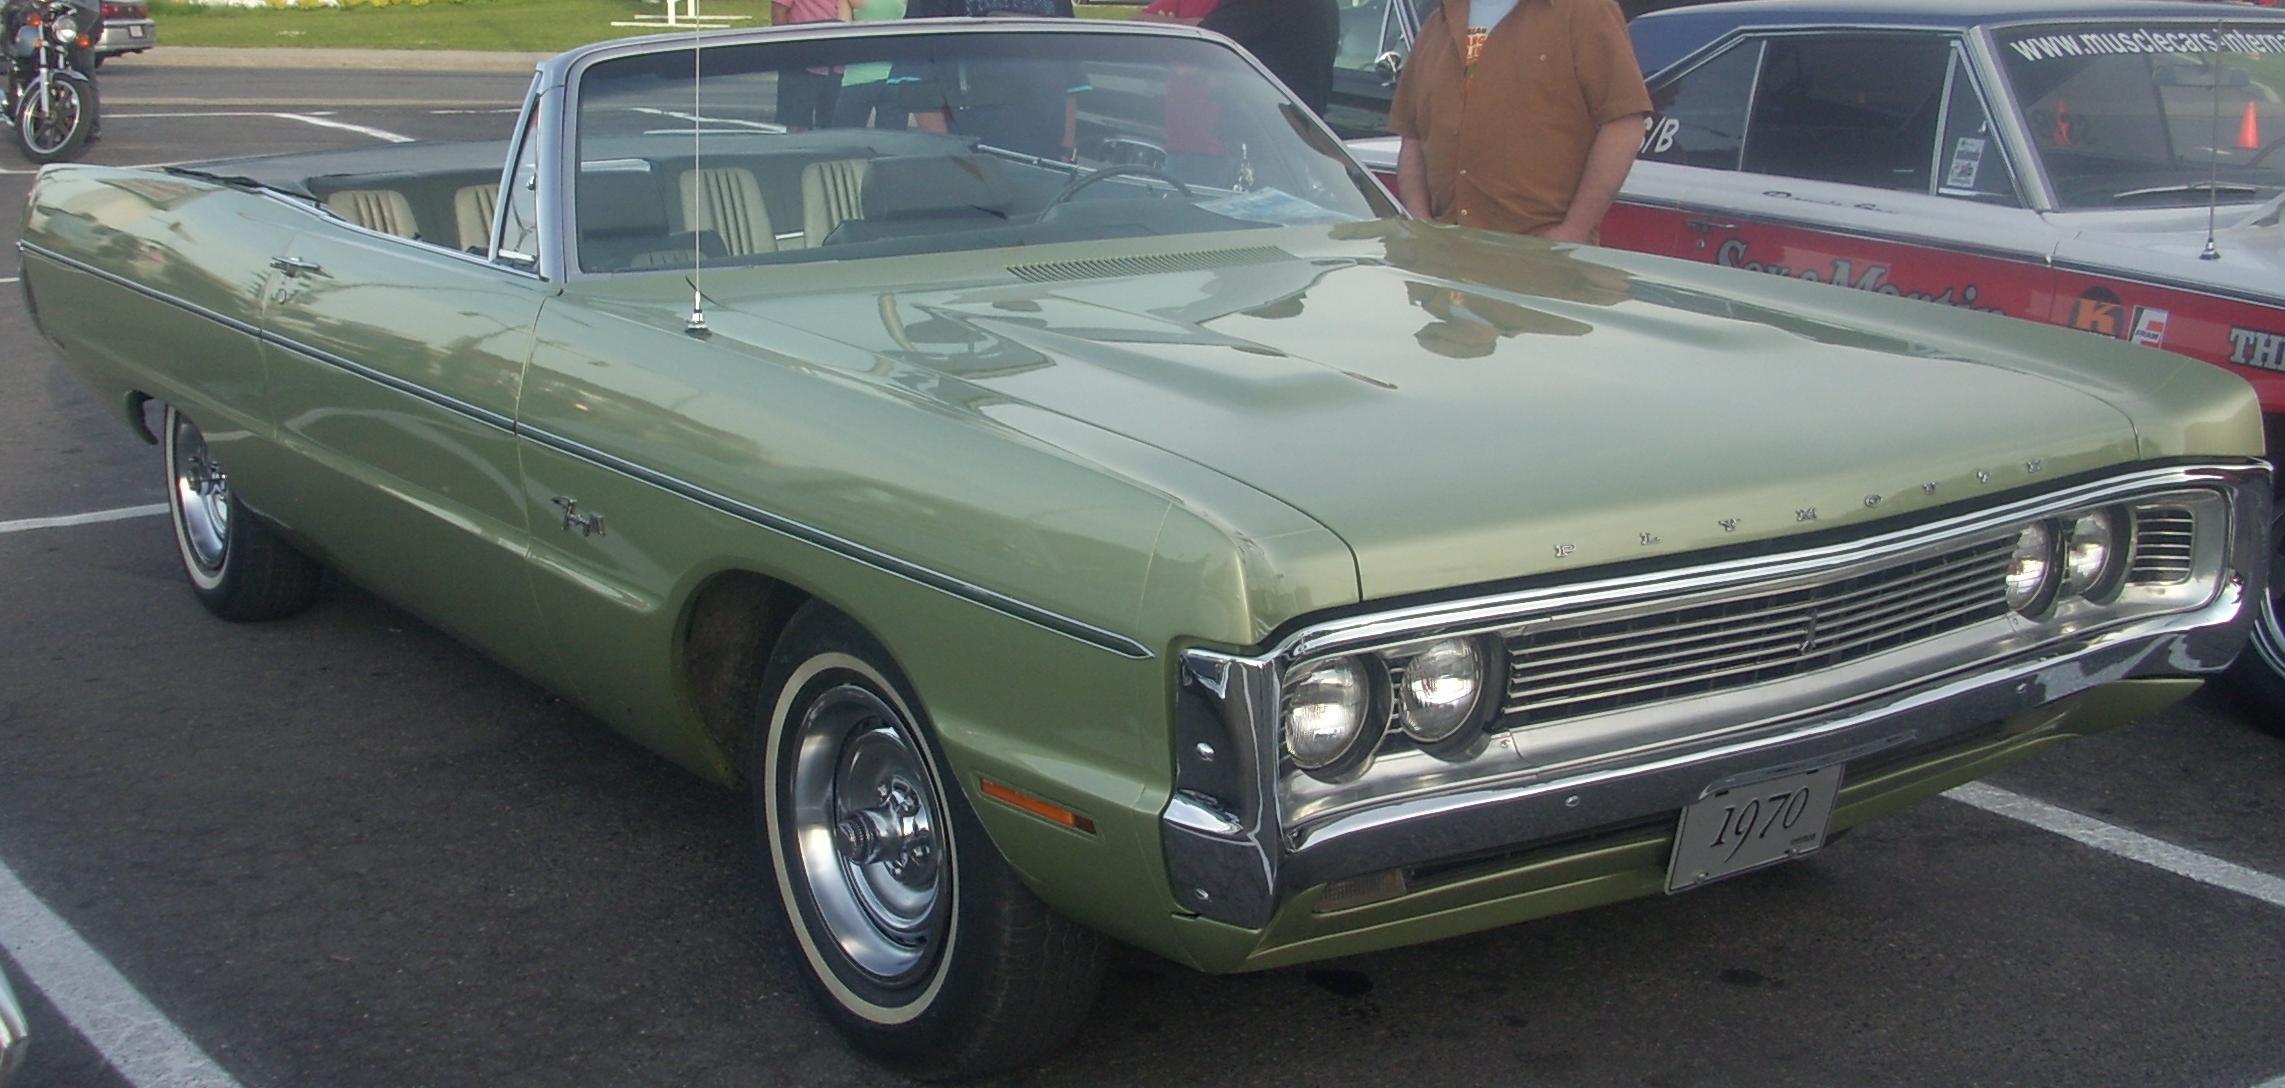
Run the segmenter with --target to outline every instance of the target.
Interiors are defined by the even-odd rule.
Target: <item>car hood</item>
[[[2049,330],[1668,261],[1396,221],[1249,235],[1240,248],[1101,257],[1066,248],[984,275],[965,253],[914,260],[936,286],[889,290],[835,265],[794,266],[706,280],[714,333],[806,359],[861,358],[868,377],[938,407],[1054,440],[1040,417],[1075,419],[1178,455],[1282,500],[1337,533],[1354,551],[1365,596],[1379,597],[1800,533],[1977,499],[2135,459],[2134,393],[2174,365],[2160,354],[2077,371],[2052,361],[2086,347]],[[1910,339],[1912,327],[1949,321],[1980,335]]]

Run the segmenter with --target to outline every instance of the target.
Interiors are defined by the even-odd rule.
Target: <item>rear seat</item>
[[[681,219],[686,230],[714,232],[721,240],[727,255],[734,257],[774,252],[777,248],[769,213],[754,173],[742,167],[707,167],[683,172],[678,179]]]
[[[458,244],[463,251],[488,252],[491,229],[497,202],[499,186],[495,183],[464,186],[454,192],[453,206]]]
[[[868,159],[815,161],[804,166],[800,175],[800,196],[803,221],[803,242],[808,247],[817,247],[831,231],[843,221],[863,217],[862,193],[869,166]]]
[[[410,204],[404,195],[394,190],[382,189],[339,190],[326,198],[327,206],[342,217],[367,229],[407,238],[418,237],[417,223]]]

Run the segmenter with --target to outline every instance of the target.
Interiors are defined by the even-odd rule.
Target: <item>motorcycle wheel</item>
[[[77,154],[87,141],[95,125],[99,106],[93,84],[83,79],[51,75],[44,84],[27,90],[17,109],[14,127],[19,146],[28,158],[39,163],[63,161]]]

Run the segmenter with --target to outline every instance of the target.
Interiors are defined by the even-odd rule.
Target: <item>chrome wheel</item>
[[[2255,618],[2252,642],[2247,653],[2257,656],[2264,667],[2274,676],[2285,677],[2285,620],[2280,620],[2280,601],[2285,595],[2285,585],[2279,578],[2285,574],[2285,512],[2280,512],[2273,518],[2269,541],[2269,579],[2267,599]]]
[[[227,557],[230,528],[230,499],[226,472],[213,458],[197,426],[183,416],[173,416],[172,494],[187,555],[198,568],[209,573],[220,573]]]
[[[86,127],[81,93],[73,81],[52,77],[41,87],[32,89],[20,109],[18,121],[19,134],[28,153],[37,160],[44,161],[66,154],[80,142]]]
[[[882,985],[895,986],[921,976],[942,942],[949,896],[942,854],[940,796],[909,724],[873,691],[844,683],[821,692],[801,715],[791,749],[786,813],[799,871],[821,924],[836,947],[855,966]]]

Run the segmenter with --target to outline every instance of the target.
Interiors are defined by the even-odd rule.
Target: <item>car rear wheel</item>
[[[170,404],[162,421],[163,445],[168,472],[168,507],[183,568],[202,604],[217,616],[234,621],[256,621],[282,618],[302,611],[315,599],[322,568],[281,540],[273,529],[245,509],[229,486],[228,474],[209,448],[200,427]]]
[[[1104,939],[1055,913],[1024,887],[990,841],[949,771],[917,699],[884,650],[852,620],[814,603],[795,616],[771,659],[751,769],[759,834],[807,988],[829,1020],[854,1046],[905,1074],[929,1080],[972,1076],[1022,1065],[1060,1044],[1081,1023],[1100,983],[1106,956]]]
[[[2237,662],[2226,675],[2230,683],[2255,706],[2255,718],[2273,731],[2285,734],[2285,620],[2280,617],[2281,598],[2285,598],[2285,542],[2285,508],[2274,512],[2269,537],[2269,590],[2254,620],[2252,638]]]

